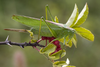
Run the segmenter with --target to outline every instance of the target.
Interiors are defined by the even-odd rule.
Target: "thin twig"
[[[5,42],[0,42],[0,45],[9,45],[7,44],[19,46],[23,48],[25,47],[23,46],[32,46],[37,47],[35,46],[44,47],[46,46],[42,45],[41,45],[36,42],[34,43],[29,43],[25,42],[23,43],[19,43],[8,41],[3,41]]]
[[[44,45],[40,45],[38,42],[32,43],[28,42],[30,43],[24,42],[25,43],[20,43],[12,42],[8,40],[9,36],[7,36],[6,40],[4,42],[0,42],[0,45],[7,45],[11,46],[14,45],[19,46],[23,48],[25,47],[23,46],[31,46],[36,47],[37,46],[42,47],[46,47]]]

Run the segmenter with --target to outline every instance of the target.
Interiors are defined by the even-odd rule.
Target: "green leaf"
[[[58,65],[57,65],[53,65],[53,67],[63,67]]]
[[[56,48],[57,47],[53,44],[51,44],[47,45],[45,48],[41,48],[40,50],[40,53],[44,54],[42,53],[44,53],[48,54],[54,52]]]
[[[57,61],[52,64],[54,65],[66,65],[66,61]]]
[[[49,53],[49,58],[53,59],[51,60],[56,60],[61,58],[65,56],[66,55],[66,51],[64,49],[62,50],[57,51],[59,52],[53,53],[54,54]]]
[[[75,67],[77,66],[72,66],[68,65],[70,66],[65,66],[68,67]]]
[[[72,46],[72,41],[71,39],[67,45],[68,46],[71,48]]]
[[[78,34],[84,38],[90,40],[90,41],[94,41],[94,35],[88,30],[84,28],[80,27],[75,27],[77,28],[73,28],[75,29],[77,34]]]
[[[87,2],[86,4],[79,15],[76,22],[75,21],[74,27],[76,27],[80,25],[85,22],[86,19],[88,15],[89,10],[88,7]]]
[[[77,41],[76,34],[74,34],[74,38],[73,36],[72,41],[75,47],[77,47]]]
[[[65,45],[69,47],[72,47],[72,40],[70,40],[70,42],[68,37],[66,37],[66,40]],[[62,38],[58,40],[61,42],[64,43],[64,38]],[[69,41],[69,43],[67,42]]]
[[[55,17],[55,22],[58,23],[59,23],[58,17],[56,15]]]
[[[72,41],[74,34],[74,32],[70,32],[65,34],[69,34],[66,36],[65,44],[66,46],[71,47],[72,47]],[[64,37],[58,40],[61,42],[64,43]]]
[[[79,13],[78,10],[76,3],[73,11],[70,17],[66,23],[66,26],[71,27],[73,26],[77,19]]]

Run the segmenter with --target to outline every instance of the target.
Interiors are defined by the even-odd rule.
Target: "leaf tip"
[[[12,17],[15,17],[17,15],[12,15]]]
[[[94,35],[92,33],[92,40],[90,41],[94,41]]]
[[[77,7],[77,4],[75,2],[75,7]]]
[[[13,16],[15,16],[14,14]]]
[[[89,8],[88,7],[88,5],[86,1],[85,7]]]
[[[86,4],[87,6],[87,1]]]

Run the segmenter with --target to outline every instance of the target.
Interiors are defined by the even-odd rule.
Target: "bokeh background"
[[[94,42],[91,42],[82,38],[78,36],[77,37],[78,42],[77,43],[77,48],[74,47],[74,46],[71,48],[66,48],[67,55],[62,59],[66,60],[66,58],[69,58],[71,62],[71,65],[75,65],[77,67],[100,67],[100,32],[100,0],[0,0],[0,41],[4,41],[8,35],[10,36],[9,40],[16,42],[29,42],[30,38],[29,39],[29,34],[27,33],[11,32],[3,30],[6,28],[14,28],[31,29],[27,27],[11,19],[11,18],[13,14],[29,16],[39,18],[42,16],[46,17],[45,16],[45,5],[47,5],[48,4],[50,9],[53,16],[58,16],[60,24],[61,23],[66,23],[66,22],[70,16],[74,8],[75,3],[76,3],[79,9],[80,12],[85,5],[86,1],[89,7],[89,14],[87,19],[85,23],[80,26],[82,26],[88,29],[93,33],[95,37]],[[23,56],[26,57],[22,59],[27,60],[26,61],[26,67],[52,67],[52,64],[41,54],[37,51],[31,47],[26,47],[23,49],[17,46],[9,47],[11,46],[5,45],[0,45],[0,67],[16,67],[16,62],[15,58],[16,56],[18,54],[19,59],[21,59],[20,57],[24,57]],[[19,51],[19,53],[15,54],[17,53],[15,52],[18,51]],[[21,56],[20,50],[22,53],[22,55]],[[24,64],[23,62],[22,64]],[[23,67],[22,65],[21,67]]]

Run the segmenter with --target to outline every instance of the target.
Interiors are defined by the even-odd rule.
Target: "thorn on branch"
[[[9,44],[11,43],[8,43],[8,41],[9,35],[8,35],[5,41],[7,45],[11,46],[11,47],[13,46]]]

